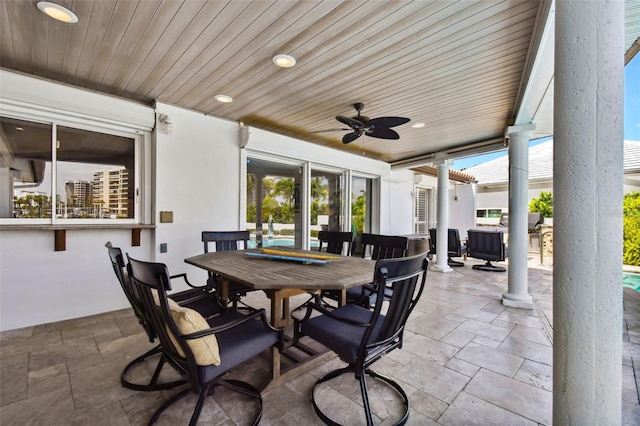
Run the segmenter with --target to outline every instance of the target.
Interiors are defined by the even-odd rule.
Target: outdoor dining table
[[[311,251],[296,249],[280,249],[269,251],[265,249],[251,249],[231,251],[211,252],[187,258],[185,262],[219,275],[222,279],[222,299],[228,298],[228,287],[230,282],[237,282],[254,289],[263,290],[271,302],[270,319],[274,327],[285,327],[291,323],[289,297],[305,293],[317,293],[322,290],[341,290],[343,294],[341,304],[345,302],[346,289],[371,282],[373,278],[375,261],[358,257],[329,255],[330,259],[324,261],[315,257],[322,254],[317,251]],[[281,370],[281,355],[276,349],[272,350],[271,382],[268,388],[288,380],[328,359],[306,347],[298,345],[296,349],[301,349],[311,355],[302,359],[294,359],[294,366]],[[279,255],[265,256],[265,253],[278,253]],[[305,259],[298,256],[310,256]],[[328,352],[324,355],[334,355]]]

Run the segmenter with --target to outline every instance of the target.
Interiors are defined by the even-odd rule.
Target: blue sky
[[[640,141],[640,53],[634,59],[625,66],[624,73],[624,139],[629,140]],[[507,155],[507,150],[495,153],[487,154],[455,160],[451,168],[457,170],[466,169],[502,156]],[[530,141],[529,146],[534,146],[549,139],[548,138]]]

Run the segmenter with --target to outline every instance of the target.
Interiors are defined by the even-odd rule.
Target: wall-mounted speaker
[[[248,143],[249,137],[249,127],[240,122],[239,125],[239,145],[241,149],[245,147]]]

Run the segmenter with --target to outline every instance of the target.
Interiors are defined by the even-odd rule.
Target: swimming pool
[[[271,247],[275,246],[288,247],[293,247],[295,242],[294,238],[272,238],[274,239],[263,238],[262,245],[264,247]],[[256,241],[253,239],[249,241],[248,248],[256,248]],[[318,248],[318,241],[311,241],[310,244],[312,248]]]
[[[627,272],[623,272],[623,286],[633,289],[640,292],[640,274],[629,273]]]

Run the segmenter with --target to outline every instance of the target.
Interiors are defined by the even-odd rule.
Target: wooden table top
[[[260,252],[259,248],[254,250],[243,250],[205,253],[185,259],[186,263],[193,265],[218,274],[227,279],[244,284],[252,288],[266,290],[276,290],[290,288],[305,290],[340,290],[372,282],[375,268],[375,261],[358,257],[342,256],[325,264],[307,264],[290,261],[259,258],[247,256],[244,252]],[[297,253],[321,254],[317,251],[291,250]]]

